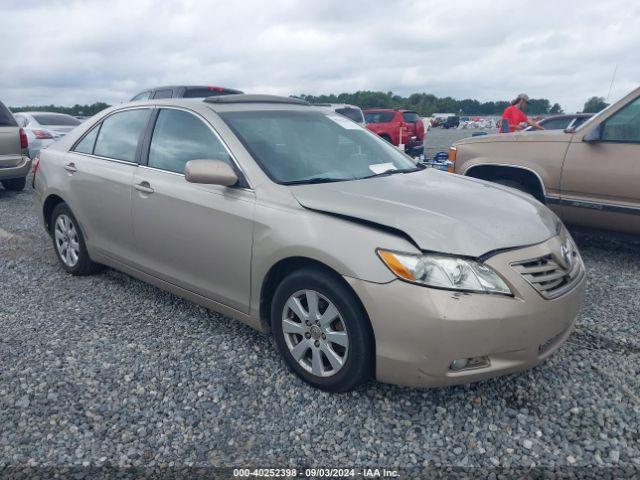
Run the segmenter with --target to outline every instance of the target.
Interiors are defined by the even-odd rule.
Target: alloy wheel
[[[334,303],[318,292],[313,290],[302,290],[291,295],[285,304],[282,314],[282,329],[286,344],[294,360],[305,370],[318,377],[330,377],[339,372],[345,364],[347,358],[349,346],[349,338],[343,318]]]
[[[80,247],[78,235],[75,225],[68,215],[60,214],[56,220],[54,231],[55,243],[56,249],[61,259],[67,267],[74,268],[78,262],[80,254]]]

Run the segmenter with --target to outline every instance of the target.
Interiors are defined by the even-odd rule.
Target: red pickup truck
[[[397,146],[402,142],[406,153],[414,157],[422,155],[424,151],[424,142],[425,130],[424,125],[420,117],[416,112],[408,110],[392,109],[366,109],[364,112],[366,128],[393,144]]]

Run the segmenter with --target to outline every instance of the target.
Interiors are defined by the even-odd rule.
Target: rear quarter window
[[[403,112],[402,116],[404,121],[410,123],[414,123],[420,120],[420,118],[418,114],[414,112]]]

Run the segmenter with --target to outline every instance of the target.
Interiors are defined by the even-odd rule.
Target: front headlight
[[[379,249],[377,253],[388,268],[401,279],[431,287],[472,292],[505,294],[512,295],[511,290],[494,270],[483,264],[472,260],[434,254],[421,255],[383,250]]]

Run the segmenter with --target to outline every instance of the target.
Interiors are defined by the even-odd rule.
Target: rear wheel
[[[381,137],[381,138],[390,143],[393,143],[390,136],[389,136],[385,134],[379,136]]]
[[[354,294],[335,276],[319,269],[304,269],[293,273],[284,279],[275,292],[271,313],[271,323],[277,347],[290,369],[308,383],[320,389],[336,392],[348,391],[369,380],[373,373],[373,338],[366,314]]]
[[[5,189],[9,191],[21,191],[25,188],[26,184],[26,178],[18,178],[16,179],[2,180],[2,184]]]
[[[68,206],[62,202],[54,208],[51,218],[51,234],[56,254],[62,266],[68,273],[79,276],[90,275],[102,269],[102,266],[92,261],[88,254],[82,232],[76,220]]]

